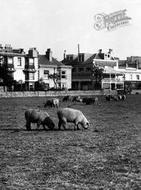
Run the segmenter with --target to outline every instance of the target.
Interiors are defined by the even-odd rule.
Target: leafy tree
[[[42,78],[40,78],[39,81],[38,80],[35,84],[35,89],[38,90],[45,90],[46,89],[46,85]]]
[[[53,80],[55,87],[56,90],[57,88],[57,83],[60,78],[60,74],[56,73],[52,73],[54,74],[51,74],[50,73],[49,78]]]
[[[0,66],[0,77],[3,81],[4,86],[10,87],[15,84],[16,80],[15,82],[13,78],[12,76],[13,75],[10,75],[7,71],[6,67],[2,66]]]
[[[103,78],[103,73],[104,69],[103,68],[95,67],[94,67],[92,71],[92,80],[94,81],[95,85],[95,89],[100,89],[101,87],[101,82]]]

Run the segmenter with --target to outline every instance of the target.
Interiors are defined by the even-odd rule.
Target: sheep
[[[86,104],[87,105],[94,104],[95,102],[95,98],[83,98],[82,102]]]
[[[72,102],[82,102],[82,100],[80,96],[74,96],[72,100]]]
[[[67,101],[66,102],[70,100],[71,100],[71,96],[67,96],[69,95],[65,96],[64,96],[62,100],[63,102]]]
[[[119,94],[118,97],[119,100],[122,100],[122,95]]]
[[[111,99],[117,101],[119,100],[117,95],[111,95]]]
[[[52,107],[57,107],[58,109],[59,105],[59,99],[57,98],[52,98],[54,99],[47,100],[44,106],[45,107],[49,107],[47,106]]]
[[[55,125],[51,118],[50,117],[48,113],[40,110],[29,109],[25,111],[26,127],[27,130],[31,130],[31,123],[36,123],[37,125],[37,129],[41,126],[39,125],[43,125],[43,128],[46,129],[45,126],[48,126],[49,129],[54,129]]]
[[[53,106],[58,108],[59,106],[59,99],[58,98],[54,98],[53,100],[52,98],[52,104]]]
[[[110,101],[111,100],[111,96],[110,95],[106,95],[106,97],[105,97],[107,101]]]
[[[97,106],[98,102],[98,97],[95,97],[95,103]]]
[[[126,100],[126,98],[127,98],[125,94],[123,95],[122,96],[122,100]]]
[[[79,110],[74,109],[70,108],[61,108],[57,111],[58,119],[59,119],[58,126],[59,130],[60,130],[62,125],[64,128],[65,130],[66,128],[67,121],[68,122],[70,122],[75,124],[74,129],[74,131],[76,126],[78,131],[79,130],[79,126],[77,125],[81,124],[84,129],[87,129],[89,125],[89,122],[88,121],[82,112]]]

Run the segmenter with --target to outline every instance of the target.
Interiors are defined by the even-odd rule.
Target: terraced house
[[[14,49],[10,46],[12,45],[7,45],[3,48],[1,44],[0,49],[0,64],[1,68],[5,68],[7,76],[9,76],[13,79],[14,83],[15,84],[11,86],[9,90],[38,90],[36,84],[42,82],[45,84],[44,88],[41,90],[47,90],[51,88],[56,89],[67,89],[71,88],[71,66],[67,66],[58,61],[53,57],[52,58],[52,53],[51,49],[48,49],[45,54],[46,55],[40,55],[36,48],[31,48],[29,49],[27,54],[25,53],[23,49]],[[1,80],[0,79],[0,83],[1,87],[3,85],[3,81],[2,76],[0,76]]]
[[[24,71],[25,77],[25,89],[28,90],[34,90],[35,88],[35,84],[38,80],[38,70],[39,66],[38,61],[38,56],[39,54],[36,48],[33,48],[29,49],[28,53],[25,57],[25,67],[23,71]]]
[[[10,46],[12,45],[5,45],[5,47],[4,48],[1,44],[0,47],[0,64],[1,68],[5,68],[8,75],[12,77],[15,82],[16,80],[18,84],[25,83],[25,76],[24,72],[25,64],[25,59],[26,55],[23,49],[14,49]],[[2,82],[2,77],[1,80]],[[2,86],[2,83],[1,84]]]
[[[72,54],[68,54],[64,56],[64,58],[62,62],[66,65],[71,65],[72,67],[72,88],[75,90],[89,90],[106,88],[109,89],[113,89],[124,88],[124,74],[119,71],[115,71],[118,66],[118,59],[111,56],[111,48],[107,53],[103,53],[101,49],[100,49],[98,53],[91,54],[85,53],[80,53],[79,50],[77,55]],[[100,69],[100,68],[103,69],[102,77],[103,77],[99,86],[95,84],[97,83],[96,73],[93,72],[96,67]]]
[[[47,49],[46,53],[43,55],[39,55],[39,81],[41,81],[45,83],[46,89],[70,89],[71,87],[71,81],[72,81],[71,77],[71,73],[72,67],[71,66],[67,66],[62,63],[58,61],[52,56],[52,52],[51,49]]]
[[[125,86],[126,86],[132,89],[141,89],[141,56],[130,56],[132,57],[127,57],[127,59],[125,60],[119,60],[118,64],[118,68],[117,70],[121,72],[124,72],[125,76]]]

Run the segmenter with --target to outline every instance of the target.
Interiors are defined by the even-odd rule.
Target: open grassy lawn
[[[141,189],[141,95],[129,95],[125,101],[113,101],[107,102],[103,96],[99,98],[99,105],[85,105],[81,103],[73,103],[69,102],[65,103],[61,103],[61,107],[65,107],[69,106],[73,108],[80,109],[86,116],[91,123],[90,129],[85,130],[83,129],[75,131],[73,129],[73,125],[69,124],[67,130],[57,130],[57,125],[58,121],[56,113],[57,109],[55,108],[46,108],[51,117],[54,121],[56,126],[54,131],[44,130],[42,128],[38,131],[34,125],[32,131],[26,131],[25,126],[24,112],[28,108],[37,108],[45,110],[44,105],[46,98],[10,98],[0,99],[0,189],[5,190],[52,190],[75,190],[79,189],[86,190],[137,190]]]

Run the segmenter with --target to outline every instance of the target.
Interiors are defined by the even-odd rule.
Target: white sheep
[[[37,129],[41,126],[39,125],[43,125],[43,128],[46,129],[45,126],[48,126],[49,129],[53,129],[55,126],[54,122],[53,122],[49,116],[50,115],[46,112],[39,110],[29,109],[25,111],[26,127],[27,130],[31,130],[31,123],[36,123],[37,125]]]
[[[68,122],[74,123],[78,130],[79,128],[79,126],[77,125],[81,124],[84,129],[87,129],[89,125],[89,122],[88,121],[82,112],[79,110],[74,109],[70,108],[61,108],[57,111],[58,119],[59,119],[58,126],[59,130],[61,128],[61,124],[64,128],[65,130],[66,128],[67,121]],[[75,130],[75,127],[74,128]]]

